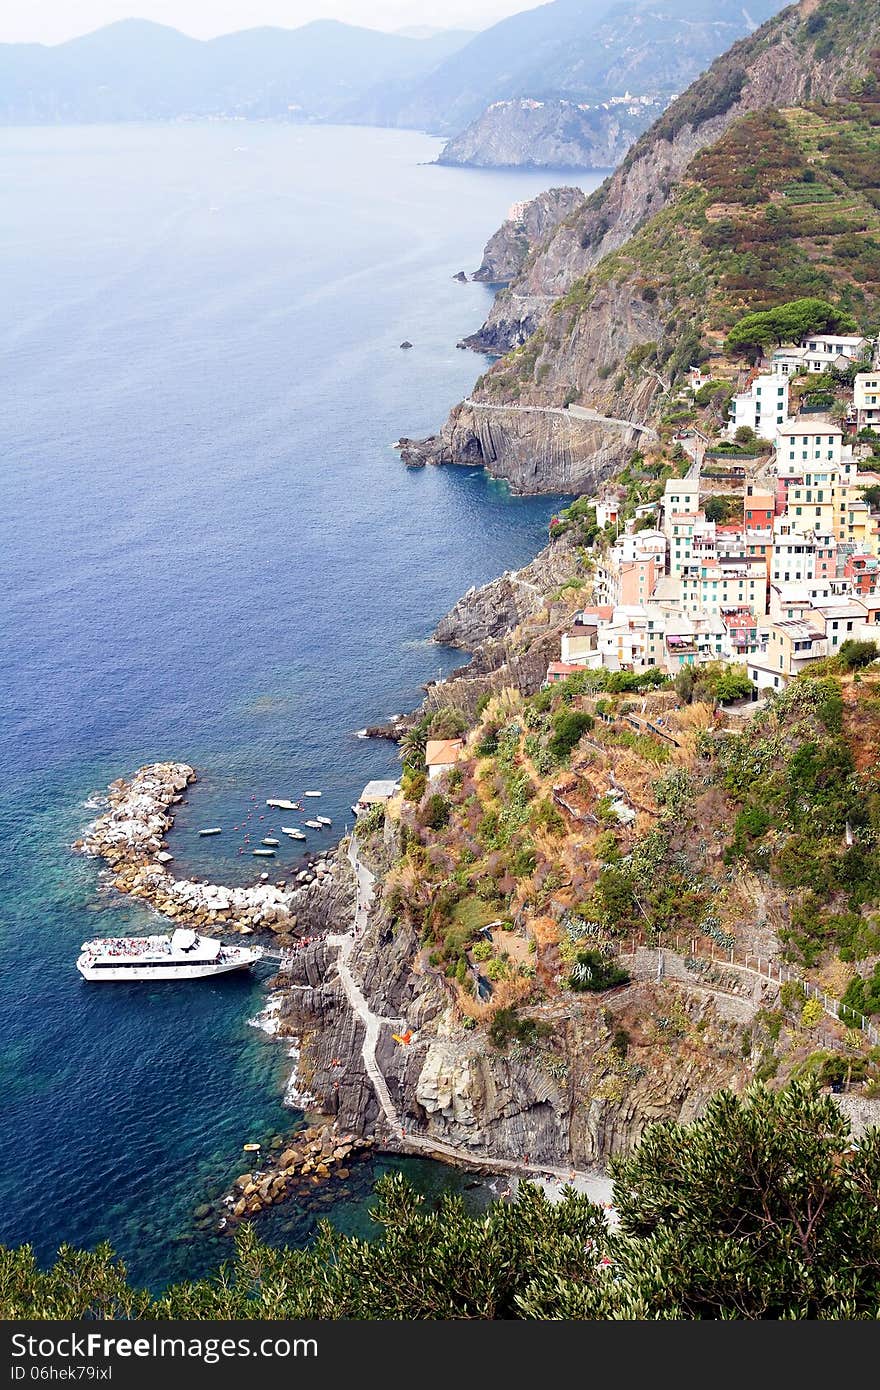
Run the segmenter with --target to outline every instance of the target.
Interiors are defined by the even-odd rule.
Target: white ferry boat
[[[161,935],[143,937],[95,939],[84,943],[76,963],[80,973],[87,981],[142,981],[196,979],[225,973],[249,967],[262,956],[262,948],[225,945],[212,938],[199,936],[194,930],[177,928],[171,936]]]

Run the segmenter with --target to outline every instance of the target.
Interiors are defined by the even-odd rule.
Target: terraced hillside
[[[556,402],[572,391],[611,414],[621,414],[652,371],[671,384],[705,348],[720,345],[728,329],[745,313],[807,296],[829,299],[855,315],[866,330],[880,324],[880,107],[873,93],[856,101],[749,114],[691,162],[671,203],[620,249],[606,257],[557,302],[543,327],[481,379],[477,389],[487,396]],[[629,303],[625,334],[621,334],[620,315],[609,333],[603,309],[611,298]]]
[[[628,458],[633,441],[617,429],[560,412],[556,418],[512,411],[511,406],[589,407],[600,416],[648,425],[688,367],[722,344],[728,330],[745,313],[804,297],[827,299],[869,331],[880,323],[880,3],[866,7],[878,22],[878,43],[829,98],[750,111],[729,123],[716,140],[691,156],[662,207],[618,246],[569,283],[563,295],[542,306],[539,325],[480,377],[470,400],[455,409],[432,447],[435,461],[484,465],[522,490],[586,490]],[[591,198],[557,228],[505,294],[515,298],[535,267],[580,226],[586,244],[595,207]]]

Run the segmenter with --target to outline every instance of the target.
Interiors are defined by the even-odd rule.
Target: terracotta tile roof
[[[432,766],[456,763],[464,746],[463,739],[447,739],[445,740],[428,740],[426,747],[425,760],[427,766]]]

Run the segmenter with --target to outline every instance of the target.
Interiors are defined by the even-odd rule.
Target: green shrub
[[[821,1021],[824,1016],[824,1009],[821,1001],[815,998],[809,998],[802,1006],[800,1019],[801,1023],[804,1027],[813,1027]]]
[[[403,795],[405,800],[412,803],[419,803],[424,795],[427,784],[427,773],[423,771],[417,771],[409,766],[405,766],[402,774],[401,785]]]
[[[476,752],[480,757],[492,756],[497,752],[499,740],[499,730],[500,726],[496,723],[490,723],[485,728],[476,746]]]
[[[505,1050],[512,1040],[525,1045],[529,1045],[549,1036],[552,1032],[552,1028],[549,1024],[531,1017],[520,1017],[515,1006],[509,1006],[498,1009],[493,1016],[488,1032],[490,1040],[494,1046],[500,1050]]]
[[[563,708],[556,711],[553,717],[553,733],[548,742],[548,750],[558,762],[564,761],[587,731],[593,727],[595,721],[588,713],[567,708]]]
[[[873,974],[866,978],[857,973],[849,983],[841,1001],[846,1008],[868,1017],[880,1012],[880,963],[874,969]]]
[[[529,814],[529,822],[535,829],[542,828],[552,834],[558,835],[565,831],[565,823],[563,817],[549,798],[545,798],[532,803]]]
[[[846,670],[855,670],[867,666],[877,658],[878,654],[877,646],[874,641],[864,640],[848,639],[842,643],[838,653],[838,659]]]
[[[606,958],[599,950],[589,949],[578,952],[568,980],[568,985],[572,990],[579,991],[601,992],[629,982],[630,977],[627,971]]]
[[[435,831],[441,830],[448,824],[451,812],[450,802],[441,793],[434,793],[429,797],[423,810],[422,817],[423,824],[428,828]]]
[[[759,804],[753,804],[740,810],[734,822],[734,845],[739,853],[752,842],[763,837],[771,824],[771,817],[769,811],[763,806]]]

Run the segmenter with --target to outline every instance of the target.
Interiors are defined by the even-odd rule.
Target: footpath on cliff
[[[373,1011],[351,972],[349,961],[354,944],[367,927],[375,889],[375,877],[359,857],[354,833],[349,840],[348,857],[357,879],[357,897],[351,930],[347,933],[327,936],[327,944],[338,947],[337,970],[349,1006],[364,1027],[362,1057],[366,1073],[374,1087],[387,1132],[383,1145],[392,1151],[419,1154],[445,1161],[512,1175],[537,1179],[549,1197],[557,1197],[566,1184],[606,1207],[611,1202],[612,1182],[606,1176],[574,1169],[487,1156],[481,1153],[478,1158],[470,1151],[407,1130],[395,1106],[385,1078],[378,1064],[375,1052],[382,1027],[403,1027],[403,1020],[380,1016]]]

